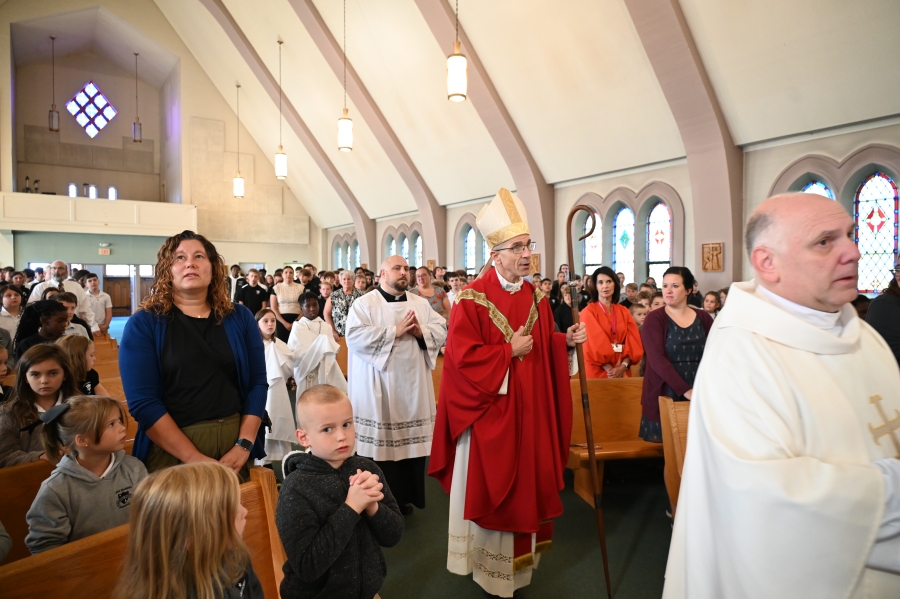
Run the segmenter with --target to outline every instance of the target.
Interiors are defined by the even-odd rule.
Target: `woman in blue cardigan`
[[[139,425],[132,454],[144,462],[150,472],[179,463],[218,461],[231,468],[245,481],[248,477],[248,459],[264,457],[262,421],[268,388],[263,343],[254,317],[247,308],[231,301],[225,264],[214,245],[204,237],[191,231],[185,231],[166,240],[159,251],[154,282],[149,296],[126,324],[119,353],[121,375],[129,410]]]

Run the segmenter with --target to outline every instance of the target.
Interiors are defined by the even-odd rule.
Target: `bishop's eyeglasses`
[[[517,255],[521,255],[525,251],[526,247],[528,250],[533,252],[536,248],[536,242],[530,241],[526,244],[516,244],[510,247],[506,248],[498,248],[494,251],[510,251]]]

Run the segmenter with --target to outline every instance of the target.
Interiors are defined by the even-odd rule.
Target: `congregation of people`
[[[680,264],[637,282],[605,265],[580,275],[563,263],[553,279],[531,272],[532,243],[525,220],[503,209],[511,203],[526,213],[518,198],[503,189],[477,223],[493,251],[482,273],[410,265],[402,256],[387,256],[376,271],[367,268],[322,270],[310,263],[268,270],[226,264],[212,242],[191,230],[168,238],[160,249],[151,291],[125,325],[117,353],[126,403],[111,399],[94,367],[96,339],[108,339],[113,306],[95,273],[73,269],[62,259],[43,269],[2,269],[0,324],[0,378],[15,373],[13,386],[0,388],[0,469],[44,460],[55,466],[27,513],[29,552],[37,554],[130,522],[129,542],[116,596],[159,597],[262,597],[262,591],[242,540],[245,513],[239,490],[253,466],[272,467],[281,482],[275,522],[286,556],[281,597],[376,597],[387,575],[381,548],[402,543],[405,518],[426,507],[425,476],[433,475],[450,495],[448,571],[473,578],[488,595],[510,597],[529,582],[563,508],[560,499],[572,420],[569,380],[577,371],[574,347],[582,345],[587,379],[642,378],[641,419],[633,423],[635,434],[648,443],[663,443],[659,397],[697,404],[709,422],[692,413],[692,432],[667,575],[666,597],[713,596],[718,575],[735,565],[717,559],[714,545],[688,544],[690,534],[723,532],[733,543],[764,551],[750,529],[779,505],[815,534],[792,540],[766,560],[789,588],[798,588],[788,569],[793,556],[817,550],[812,544],[847,539],[868,571],[898,571],[896,521],[900,508],[900,461],[883,458],[845,475],[860,486],[825,506],[845,479],[785,460],[822,493],[811,511],[778,486],[792,474],[767,472],[779,450],[750,451],[746,446],[797,433],[797,425],[762,388],[770,378],[783,395],[796,381],[777,352],[793,350],[787,365],[815,370],[823,353],[834,358],[862,347],[882,370],[863,398],[896,395],[900,352],[900,262],[895,262],[889,287],[872,299],[849,291],[852,256],[844,257],[841,294],[814,280],[814,273],[791,270],[765,253],[781,251],[769,230],[788,217],[778,197],[761,207],[747,238],[756,281],[703,292],[695,273]],[[733,525],[708,502],[715,500],[740,504],[749,522]],[[768,356],[747,376],[727,339],[741,346],[752,363],[754,351]],[[771,412],[750,417],[738,414],[744,393]],[[861,504],[872,513],[839,529],[835,522]],[[741,474],[761,485],[750,497],[735,498]],[[848,463],[863,464],[872,448],[843,448]],[[430,372],[444,359],[442,383],[437,396]],[[0,517],[0,562],[10,545]],[[733,375],[740,389],[730,392],[715,381]],[[834,584],[850,584],[853,570],[835,572]],[[344,345],[349,353],[346,376],[336,360]],[[724,564],[717,574],[702,573],[702,564]],[[736,329],[754,331],[757,342],[738,336]],[[137,424],[132,446],[127,431],[130,418]],[[718,480],[704,478],[704,468],[721,472]]]

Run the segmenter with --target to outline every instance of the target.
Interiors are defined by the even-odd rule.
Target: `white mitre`
[[[514,237],[529,233],[526,211],[524,206],[520,199],[505,188],[501,188],[495,197],[481,209],[476,218],[476,225],[486,241],[489,248],[493,249]]]

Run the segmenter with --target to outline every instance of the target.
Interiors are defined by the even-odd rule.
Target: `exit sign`
[[[111,249],[109,248],[100,248],[99,251],[99,255],[107,256],[111,255]]]

